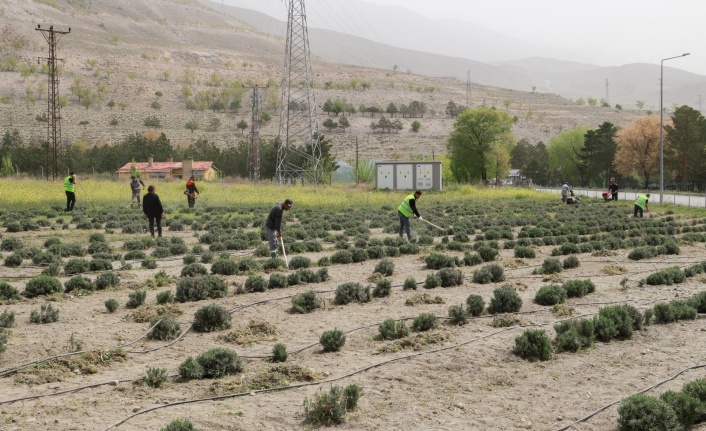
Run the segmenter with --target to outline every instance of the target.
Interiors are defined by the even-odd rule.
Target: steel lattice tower
[[[278,184],[284,184],[302,177],[308,179],[316,185],[323,179],[322,164],[322,157],[318,132],[317,111],[313,88],[313,74],[311,66],[309,43],[304,0],[288,0],[288,18],[282,91],[279,137],[277,154],[276,177]]]
[[[260,150],[260,128],[259,124],[260,114],[260,88],[256,86],[253,87],[252,102],[251,133],[250,131],[249,162],[249,170],[251,178],[255,183],[259,182],[260,178],[261,155]]]
[[[49,46],[49,57],[47,58],[48,72],[47,124],[47,133],[48,151],[51,152],[52,164],[51,168],[52,172],[52,179],[56,180],[58,173],[58,154],[61,143],[61,134],[59,92],[59,82],[57,66],[56,47],[60,39],[63,35],[71,32],[70,28],[66,31],[60,31],[54,30],[52,25],[47,30],[42,28],[38,24],[36,30],[41,32]]]

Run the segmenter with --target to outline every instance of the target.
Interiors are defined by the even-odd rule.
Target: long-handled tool
[[[440,227],[428,221],[427,220],[420,217],[418,219],[436,228],[444,231],[445,233],[446,231],[446,229]]]
[[[132,205],[135,200],[136,196],[133,196],[131,201],[128,205],[127,208],[128,206],[128,208],[132,206]]]
[[[283,236],[282,238],[280,235],[279,240],[285,261],[287,267],[288,269],[288,261],[286,253],[285,248],[283,241]]]
[[[86,196],[90,203],[94,210],[95,208],[95,206],[93,202],[90,198],[88,194],[85,189],[79,181],[78,184],[78,185]]]

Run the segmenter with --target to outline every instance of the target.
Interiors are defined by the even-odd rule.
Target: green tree
[[[592,97],[588,97],[587,99],[587,103],[591,106],[596,106],[598,102],[597,99],[596,99]]]
[[[185,128],[189,130],[193,133],[195,130],[199,129],[199,123],[195,120],[190,120],[186,122],[185,127]]]
[[[338,128],[338,123],[330,118],[327,118],[322,124],[329,132],[334,129]]]
[[[151,108],[155,110],[159,110],[162,108],[162,104],[161,103],[157,101],[153,101],[150,105]]]
[[[249,126],[249,124],[243,119],[242,119],[237,123],[236,127],[241,131],[241,135],[244,135],[244,130],[246,130]]]
[[[636,102],[636,106],[640,112],[644,107],[645,105],[645,102],[642,100],[637,100]]]
[[[342,129],[345,133],[345,129],[350,127],[350,124],[348,118],[344,116],[342,116],[340,120],[338,122],[338,127]]]
[[[451,169],[455,179],[460,182],[467,182],[479,179],[487,184],[488,178],[488,161],[489,153],[494,143],[509,137],[513,122],[511,116],[506,112],[487,107],[483,107],[476,109],[469,109],[460,114],[454,125],[447,144],[448,154],[451,161]]]
[[[614,171],[613,165],[617,148],[615,137],[618,130],[611,122],[604,122],[598,129],[592,130],[588,130],[584,136],[584,144],[580,151],[578,156],[581,162],[582,168],[588,181],[594,180],[598,180],[598,184],[602,187],[607,187]],[[581,184],[585,186],[589,184]]]
[[[699,111],[684,105],[675,109],[671,119],[672,124],[664,127],[666,133],[665,140],[665,169],[671,170],[680,182],[682,190],[688,190],[689,181],[703,176],[702,172],[706,166],[704,148],[704,138],[706,138],[706,121]]]
[[[551,138],[548,147],[549,165],[552,175],[558,175],[559,179],[565,181],[573,181],[578,178],[583,184],[586,177],[582,162],[579,157],[580,152],[584,144],[584,136],[589,129],[585,127],[582,127],[563,132],[557,136]]]
[[[417,120],[414,120],[411,124],[411,128],[413,132],[418,133],[422,126],[421,122]]]
[[[119,123],[117,119],[116,118],[112,118],[109,123],[109,125],[113,127],[114,130]]]
[[[221,120],[218,118],[213,117],[209,122],[209,129],[213,131],[215,131],[219,130],[222,124]]]
[[[6,176],[14,174],[14,170],[11,157],[7,155],[3,155],[1,162],[2,162],[1,165],[0,170],[1,168],[2,175]]]
[[[393,117],[399,112],[397,107],[393,102],[389,103],[386,109],[386,113],[390,114],[391,117]]]
[[[150,128],[157,130],[155,129],[162,127],[160,118],[159,117],[152,115],[154,116],[148,116],[143,122],[144,126]]]
[[[521,176],[532,180],[533,184],[546,185],[549,181],[549,166],[547,149],[544,143],[540,141],[535,145],[530,144],[527,140],[522,139],[513,147],[510,156],[510,166],[515,169],[519,170]]]
[[[116,104],[114,100],[111,99],[106,105],[107,106],[112,110]]]

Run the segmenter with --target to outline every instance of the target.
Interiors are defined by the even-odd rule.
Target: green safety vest
[[[68,175],[65,179],[64,184],[64,190],[68,192],[75,192],[76,186],[74,183],[70,182],[71,177],[69,176]]]
[[[647,204],[649,198],[645,195],[639,195],[637,199],[634,204],[643,209],[647,209],[645,205]]]
[[[410,194],[404,200],[400,205],[397,210],[407,217],[409,217],[412,215],[413,211],[409,202],[411,199],[415,199],[414,195]]]

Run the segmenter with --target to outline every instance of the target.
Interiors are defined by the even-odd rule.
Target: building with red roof
[[[174,162],[171,156],[164,162],[155,162],[150,155],[147,162],[129,162],[116,171],[120,180],[125,179],[129,179],[133,174],[133,170],[140,172],[141,179],[162,179],[166,180],[179,179],[187,179],[192,175],[198,180],[213,180],[217,178],[219,171],[214,165],[212,161],[195,161],[192,159],[185,159],[180,162]]]

